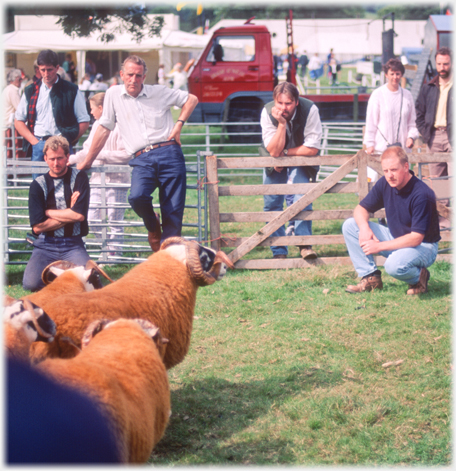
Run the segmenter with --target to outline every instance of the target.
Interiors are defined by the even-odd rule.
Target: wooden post
[[[367,155],[364,150],[362,150],[357,152],[356,156],[358,160],[358,188],[359,202],[368,194],[369,189],[368,185],[367,166]]]
[[[206,157],[207,179],[208,195],[209,213],[210,235],[210,247],[216,250],[220,250],[220,228],[219,205],[218,171],[217,170],[217,157],[213,155]]]

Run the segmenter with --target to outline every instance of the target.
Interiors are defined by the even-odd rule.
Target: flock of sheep
[[[97,404],[115,438],[119,461],[123,463],[146,463],[154,446],[162,438],[170,416],[170,390],[166,371],[181,362],[189,350],[197,289],[221,279],[232,264],[223,252],[217,252],[179,237],[173,237],[164,241],[159,252],[153,254],[144,262],[136,266],[118,280],[98,290],[94,290],[90,280],[94,273],[95,267],[77,267],[65,270],[50,266],[43,276],[53,280],[42,290],[17,300],[5,296],[4,335],[6,352],[9,358],[29,362],[33,368],[60,384],[81,392]]]

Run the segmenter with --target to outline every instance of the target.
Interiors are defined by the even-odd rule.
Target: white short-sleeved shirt
[[[162,85],[144,85],[138,97],[133,97],[127,93],[124,85],[117,85],[109,88],[106,92],[103,108],[103,114],[99,121],[101,125],[112,131],[117,123],[127,152],[131,155],[151,144],[166,141],[174,127],[174,123],[170,109],[174,106],[182,108],[188,99],[188,92],[180,90],[174,90]]]
[[[322,126],[317,105],[313,104],[310,109],[304,130],[304,141],[302,145],[311,148],[321,149]],[[272,122],[266,109],[267,108],[263,108],[260,121],[262,132],[262,136],[265,147],[268,147],[270,141],[277,131],[277,127]],[[291,133],[290,123],[287,123],[287,133]],[[291,120],[295,117],[297,111],[296,109]]]

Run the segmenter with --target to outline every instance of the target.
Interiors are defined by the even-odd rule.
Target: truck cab
[[[259,121],[259,115],[265,103],[272,99],[272,93],[275,81],[270,33],[265,26],[247,24],[237,27],[221,28],[216,31],[195,65],[188,78],[188,84],[189,92],[197,96],[199,102],[191,117],[191,122],[214,122]]]

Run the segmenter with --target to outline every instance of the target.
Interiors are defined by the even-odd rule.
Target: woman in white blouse
[[[363,142],[368,154],[381,153],[389,146],[394,144],[402,147],[409,153],[415,139],[420,136],[416,126],[416,114],[412,94],[407,90],[401,87],[400,82],[405,72],[403,64],[397,59],[390,59],[384,66],[387,83],[373,91],[368,102],[365,133]],[[368,168],[371,177],[377,173]]]
[[[110,135],[105,145],[93,165],[110,165],[128,164],[132,157],[126,151],[117,126]],[[87,140],[83,144],[82,150],[70,156],[69,163],[74,164],[81,162],[85,159],[99,124],[99,119],[102,115],[105,92],[94,94],[89,100],[90,108],[95,120]],[[90,208],[88,214],[88,221],[96,237],[100,238],[101,226],[95,226],[101,219],[101,190],[99,186],[101,182],[101,174],[93,171],[90,181],[91,186],[90,193]],[[105,188],[108,222],[111,223],[123,221],[126,207],[118,207],[119,204],[126,204],[128,188],[114,187]],[[123,227],[114,225],[109,228],[109,239],[108,246],[110,256],[121,255],[121,250],[117,244],[123,244]],[[128,172],[106,173],[105,178],[105,184],[130,183],[130,173]]]

